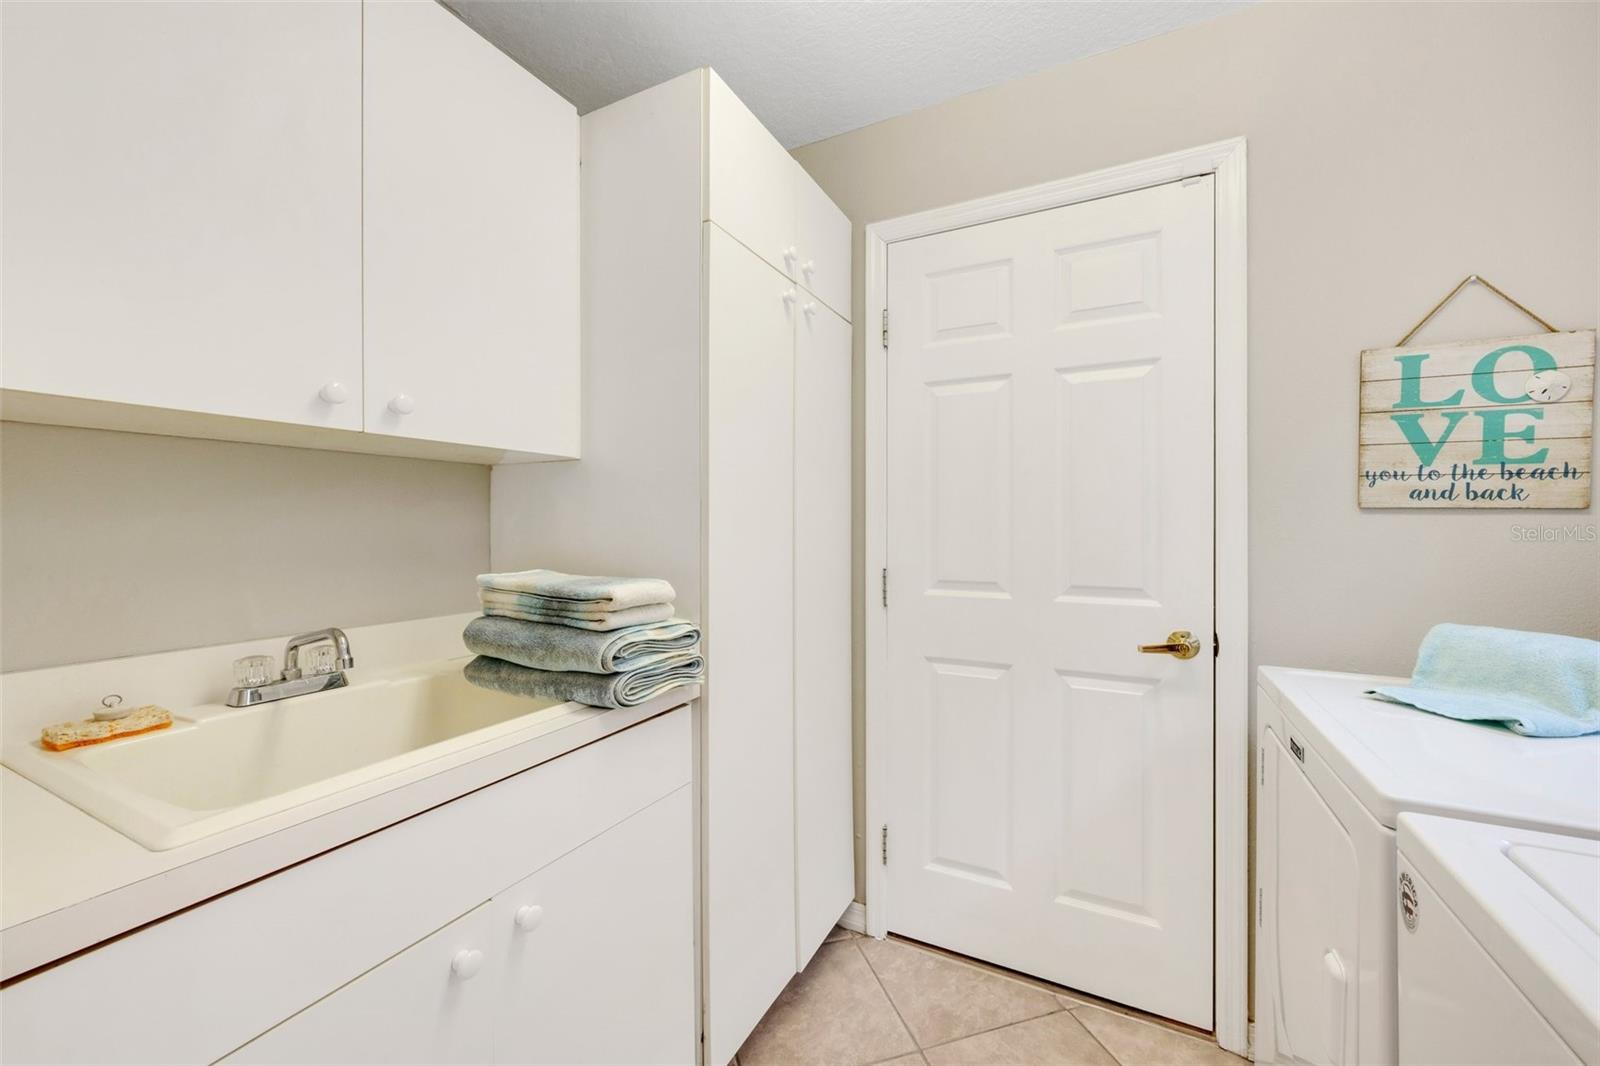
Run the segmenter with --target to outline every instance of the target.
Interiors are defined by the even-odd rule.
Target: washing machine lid
[[[1431,889],[1440,904],[1449,909],[1566,1042],[1587,1062],[1600,1061],[1600,841],[1432,816],[1404,814],[1398,829],[1398,848]],[[1418,909],[1417,923],[1428,920],[1424,909]]]
[[[1458,721],[1364,695],[1365,691],[1382,684],[1404,683],[1407,679],[1263,666],[1258,673],[1261,687],[1278,706],[1300,743],[1310,744],[1378,821],[1392,829],[1400,812],[1411,811],[1600,838],[1600,736],[1569,738],[1529,738],[1501,727]]]

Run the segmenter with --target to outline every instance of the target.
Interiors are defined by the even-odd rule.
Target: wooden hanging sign
[[[1549,509],[1586,508],[1590,503],[1596,332],[1588,331],[1547,333],[1464,343],[1416,345],[1365,351],[1361,354],[1358,503],[1362,508],[1414,508]]]

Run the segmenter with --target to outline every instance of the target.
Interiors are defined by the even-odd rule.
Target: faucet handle
[[[299,666],[302,676],[308,677],[334,673],[339,669],[338,657],[335,645],[329,641],[303,647],[299,651]]]

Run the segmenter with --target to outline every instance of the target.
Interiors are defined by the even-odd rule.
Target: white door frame
[[[886,433],[887,361],[878,333],[887,301],[887,249],[891,243],[1108,196],[1194,176],[1215,175],[1214,361],[1215,473],[1215,629],[1221,646],[1215,664],[1214,815],[1215,819],[1214,1026],[1219,1045],[1238,1054],[1247,1053],[1248,821],[1247,810],[1250,678],[1248,636],[1246,141],[1236,138],[1092,173],[872,224],[866,228],[865,475],[865,722],[866,930],[876,938],[887,934],[890,904],[885,866],[879,862],[878,829],[886,822],[887,644],[880,574],[886,565]]]

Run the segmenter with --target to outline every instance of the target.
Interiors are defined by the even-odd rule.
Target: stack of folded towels
[[[470,683],[514,695],[568,701],[609,708],[633,706],[673,688],[699,682],[705,673],[698,626],[674,617],[675,590],[666,580],[571,575],[549,570],[480,575],[477,580],[484,615],[471,621],[463,634],[466,647],[477,655],[463,670]]]

